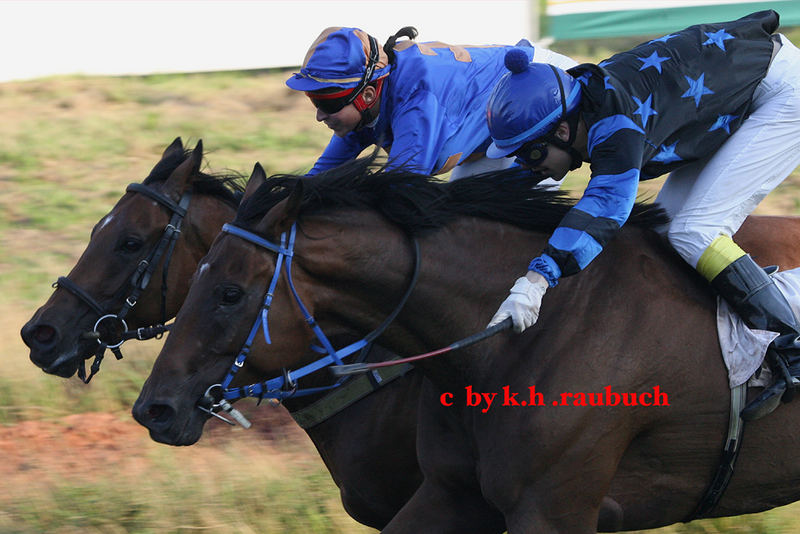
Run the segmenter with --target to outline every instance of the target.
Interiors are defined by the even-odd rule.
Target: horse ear
[[[203,152],[202,140],[199,140],[195,148],[187,158],[171,174],[165,183],[165,191],[170,191],[177,199],[181,196],[190,182],[192,177],[198,173],[202,162]]]
[[[248,199],[260,186],[266,182],[266,173],[258,161],[255,165],[247,184],[243,196],[242,201]]]
[[[278,204],[267,213],[258,226],[258,230],[267,235],[277,236],[284,232],[288,231],[298,218],[303,198],[304,191],[303,180],[301,179],[296,182],[295,186],[289,196]]]
[[[162,159],[165,159],[174,153],[182,154],[184,150],[181,137],[176,137],[174,141],[166,148],[162,155]]]

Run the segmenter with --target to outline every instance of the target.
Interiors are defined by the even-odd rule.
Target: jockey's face
[[[520,148],[517,160],[521,166],[528,168],[558,181],[564,178],[567,173],[571,170],[573,162],[570,152],[551,143],[541,143],[545,145],[543,149],[539,149],[536,142],[531,142]],[[554,136],[566,143],[570,137],[570,130],[569,125],[566,121],[562,121],[553,132]],[[580,122],[573,145],[580,153],[585,152],[585,132]],[[540,161],[536,160],[540,155],[545,157]]]
[[[572,158],[568,152],[548,142],[546,149],[547,156],[539,163],[535,165],[527,164],[523,158],[516,159],[522,167],[531,169],[546,176],[558,181],[565,177],[572,163]]]
[[[361,121],[361,114],[353,104],[348,104],[336,113],[330,114],[326,113],[320,109],[316,109],[316,120],[320,122],[324,122],[327,127],[333,130],[334,134],[340,137],[343,137],[355,129]]]

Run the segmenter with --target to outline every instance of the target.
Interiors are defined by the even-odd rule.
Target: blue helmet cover
[[[367,67],[370,47],[368,34],[361,29],[349,27],[332,27],[323,31],[307,52],[300,72],[294,74],[286,81],[286,85],[295,90],[304,91],[316,91],[333,87],[346,88],[357,87]],[[378,46],[379,58],[370,81],[386,76],[390,70],[386,53]]]
[[[539,138],[546,134],[563,119],[562,96],[556,76],[560,77],[566,100],[567,114],[575,110],[580,102],[580,84],[563,70],[546,63],[532,63],[528,54],[524,49],[517,48],[507,51],[505,64],[509,71],[501,77],[490,96],[487,106],[487,117],[490,134],[493,141],[487,150],[486,155],[491,158],[505,157],[527,142]]]

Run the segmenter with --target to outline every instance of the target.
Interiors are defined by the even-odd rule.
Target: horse
[[[187,293],[192,273],[223,224],[233,219],[243,191],[240,176],[231,174],[210,175],[199,171],[202,154],[202,141],[193,151],[185,150],[181,138],[176,138],[164,151],[161,158],[142,183],[131,184],[113,208],[93,228],[88,246],[66,278],[62,277],[54,284],[55,290],[46,302],[21,329],[21,337],[30,350],[30,360],[47,373],[69,378],[82,368],[84,361],[98,354],[98,348],[113,347],[124,340],[122,336],[129,328],[134,332],[164,323],[175,315]]]
[[[141,276],[135,274],[163,240],[175,206],[188,190],[191,194],[170,258],[166,252],[147,277],[148,282],[123,320],[130,332],[138,333],[173,318],[187,295],[192,274],[224,223],[232,221],[245,188],[237,174],[199,172],[203,154],[201,142],[194,150],[186,149],[178,137],[164,151],[161,158],[141,184],[131,185],[112,209],[94,227],[89,244],[65,280],[61,279],[47,301],[21,329],[22,339],[30,349],[30,360],[48,373],[67,378],[73,376],[100,349],[98,329],[113,347],[122,333],[113,316],[96,325],[99,318],[124,309],[132,291],[141,286]],[[323,393],[303,399],[288,399],[284,405],[310,436],[339,489],[344,507],[355,520],[381,529],[412,495],[423,479],[416,460],[415,441],[416,409],[376,416],[375,406],[416,405],[423,376],[410,372],[371,388],[345,387],[350,394],[336,400]],[[358,457],[369,460],[353,461],[350,439],[354,437],[363,445]],[[256,183],[267,179],[262,167],[256,163],[249,183]],[[381,360],[388,355],[379,347],[374,347],[368,358]]]
[[[647,225],[664,222],[653,210],[642,209],[585,272],[564,280],[547,295],[538,325],[521,335],[503,333],[478,345],[417,364],[427,378],[420,394],[417,446],[424,482],[383,532],[592,532],[655,528],[687,519],[699,501],[716,468],[727,428],[729,391],[714,326],[714,298],[706,283],[681,261]],[[406,303],[379,340],[398,355],[422,352],[482,329],[514,278],[573,204],[555,193],[535,191],[521,178],[503,179],[502,173],[443,184],[432,178],[396,170],[369,171],[356,162],[313,178],[287,177],[261,185],[241,207],[231,228],[219,235],[197,271],[185,303],[132,411],[156,441],[179,445],[196,442],[209,415],[198,409],[209,390],[238,367],[234,384],[254,382],[310,363],[309,345],[318,326],[328,337],[363,337],[389,315],[417,277]],[[790,431],[798,407],[791,403],[768,418],[752,423],[732,483],[711,517],[759,512],[800,498],[792,483],[800,473],[786,452],[799,444]],[[589,406],[576,400],[605,392],[651,401],[658,392],[668,397],[662,406]],[[257,336],[245,363],[237,357],[250,329],[249,321],[267,307],[263,293],[271,279],[267,343]],[[506,406],[467,406],[494,393]],[[544,406],[519,406],[517,398],[536,400],[535,391],[545,396]],[[763,261],[782,254],[764,246],[757,256]],[[414,277],[416,249],[411,242],[418,242],[420,270]],[[787,253],[788,266],[797,265],[797,253]]]

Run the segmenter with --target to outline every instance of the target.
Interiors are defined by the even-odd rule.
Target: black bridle
[[[92,331],[84,333],[83,337],[96,339],[98,347],[94,354],[95,358],[90,369],[90,375],[86,376],[85,362],[90,356],[82,360],[78,370],[78,377],[87,384],[98,371],[106,350],[110,349],[118,360],[122,358],[120,347],[126,340],[135,338],[142,340],[161,337],[171,326],[166,324],[166,304],[168,269],[175,244],[181,232],[181,225],[191,199],[191,191],[186,191],[177,204],[165,195],[141,183],[132,183],[126,188],[126,192],[140,193],[154,200],[171,211],[171,218],[161,238],[145,259],[141,260],[127,284],[130,291],[118,313],[109,313],[108,309],[99,303],[86,291],[66,277],[59,277],[52,287],[66,289],[93,310],[99,317],[95,323]],[[149,283],[163,255],[165,259],[162,274],[161,299],[161,322],[152,326],[129,330],[125,318]],[[107,321],[113,321],[116,328],[110,330],[118,332],[113,339],[104,339],[98,328]],[[49,368],[54,368],[66,361],[60,358],[51,364]],[[115,294],[123,294],[126,289],[125,285]]]

